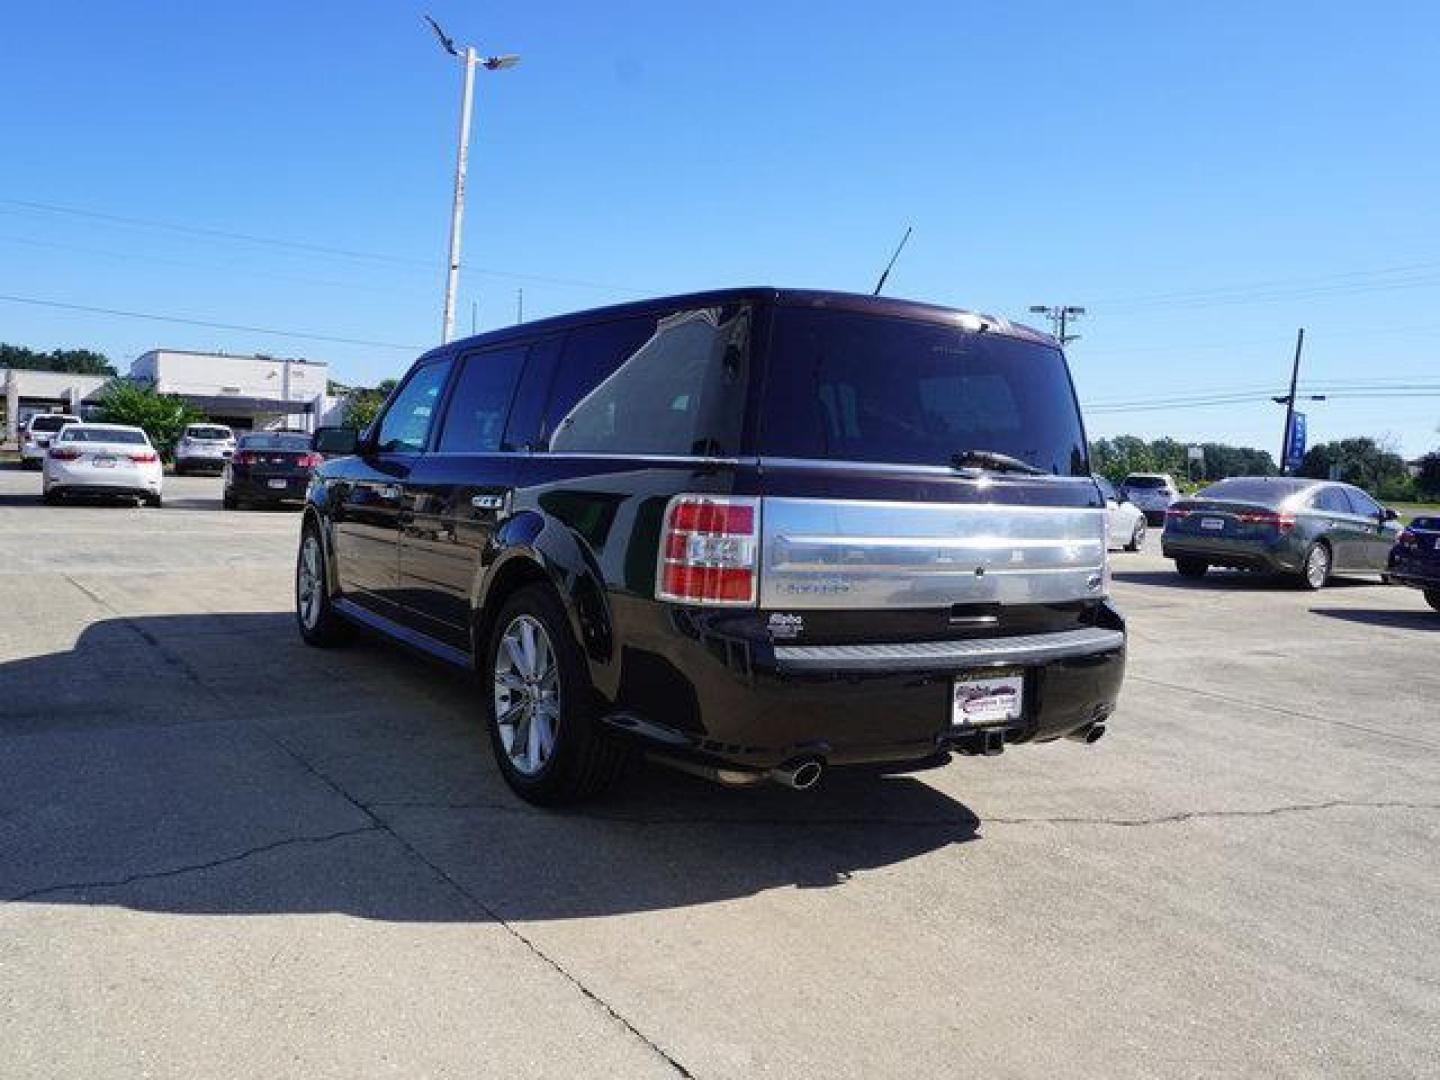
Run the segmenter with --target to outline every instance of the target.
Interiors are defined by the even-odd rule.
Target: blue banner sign
[[[1286,459],[1284,465],[1285,470],[1295,470],[1299,468],[1304,458],[1306,447],[1307,424],[1305,414],[1296,411],[1293,415],[1291,425],[1286,442]]]

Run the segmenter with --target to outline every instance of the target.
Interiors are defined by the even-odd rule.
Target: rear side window
[[[580,328],[569,335],[547,409],[548,447],[555,452],[716,456],[738,453],[750,372],[750,310],[746,305],[682,311],[658,318],[648,317]]]
[[[447,408],[439,445],[442,452],[486,452],[499,450],[516,387],[528,352],[528,346],[520,345],[473,353],[465,357]]]
[[[440,393],[444,386],[451,366],[449,358],[427,364],[414,372],[390,403],[381,421],[376,443],[377,449],[383,452],[418,452],[424,449],[432,421],[435,417]]]
[[[767,369],[762,439],[765,453],[778,456],[947,466],[959,450],[997,451],[1057,475],[1088,476],[1089,469],[1078,409],[1062,353],[1052,346],[969,332],[944,324],[821,310],[779,308],[776,313]]]
[[[1311,505],[1316,509],[1328,512],[1349,514],[1354,512],[1343,488],[1325,487],[1317,491],[1311,498]]]

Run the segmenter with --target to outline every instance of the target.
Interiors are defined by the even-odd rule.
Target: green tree
[[[38,352],[24,347],[0,343],[0,368],[74,373],[90,375],[117,375],[116,370],[103,354],[85,349],[63,350],[57,349],[47,353]]]
[[[1428,500],[1440,500],[1440,449],[1422,456],[1419,461],[1419,474],[1416,478],[1415,483],[1417,494]]]
[[[1327,479],[1334,473],[1339,480],[1356,485],[1381,497],[1393,498],[1404,497],[1402,491],[1409,476],[1404,459],[1389,447],[1370,437],[1358,437],[1314,445],[1307,450],[1298,473],[1308,478]]]
[[[174,447],[186,424],[205,421],[205,415],[177,396],[160,394],[147,384],[118,378],[103,387],[96,400],[100,418],[105,422],[133,425],[143,429],[164,459],[171,460]]]
[[[398,382],[394,379],[385,379],[373,389],[360,388],[351,391],[346,401],[344,426],[363,429],[372,423],[386,399]]]

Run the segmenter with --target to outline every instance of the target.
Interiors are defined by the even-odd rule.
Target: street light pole
[[[1298,329],[1288,395],[1281,397],[1271,397],[1273,402],[1286,405],[1286,412],[1279,463],[1281,475],[1289,473],[1287,465],[1291,441],[1297,396],[1298,374],[1301,361],[1305,332],[1303,327]],[[1306,400],[1317,401],[1327,401],[1327,395],[1312,394],[1306,396]]]
[[[464,67],[462,96],[449,243],[449,255],[444,300],[442,331],[442,343],[449,342],[453,336],[455,316],[455,303],[460,264],[465,187],[468,162],[468,145],[472,120],[474,77],[478,55],[473,46],[466,46],[462,58]]]
[[[426,16],[426,20],[434,31],[442,48],[451,56],[461,60],[463,64],[462,96],[449,244],[449,260],[447,270],[442,325],[442,342],[449,342],[453,336],[461,251],[463,213],[468,162],[468,145],[472,121],[475,69],[477,65],[493,71],[515,66],[520,58],[512,53],[482,58],[474,46],[467,46],[461,51],[433,18]]]

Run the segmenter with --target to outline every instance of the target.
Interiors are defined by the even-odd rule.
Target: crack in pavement
[[[257,855],[291,846],[307,844],[322,844],[361,834],[379,831],[374,823],[321,835],[291,837],[256,846],[237,853],[198,863],[187,864],[162,870],[135,873],[126,877],[59,884],[39,887],[11,897],[0,899],[0,904],[18,903],[58,893],[107,888],[117,888],[140,882],[163,879],[209,870],[243,861]]]
[[[1180,823],[1194,820],[1236,818],[1260,818],[1339,809],[1393,809],[1440,810],[1440,803],[1393,801],[1358,801],[1337,799],[1322,802],[1285,804],[1251,810],[1191,810],[1146,817],[1048,816],[953,818],[842,817],[802,818],[653,817],[597,813],[584,813],[585,820],[649,826],[754,826],[783,828],[828,827],[906,827],[972,829],[988,824],[1007,825],[1047,824],[1060,825],[1097,825],[1129,828]],[[434,802],[398,800],[372,802],[361,806],[372,813],[388,809],[449,810],[490,810],[543,820],[553,818],[553,814],[500,803],[478,802]]]
[[[683,1080],[695,1080],[694,1074],[672,1055],[570,971],[484,901],[406,839],[394,831],[385,820],[278,736],[257,724],[252,725],[319,781],[369,818],[374,827],[389,836],[415,859],[450,887],[460,898],[519,942],[533,955],[574,987],[586,998],[664,1062]]]

